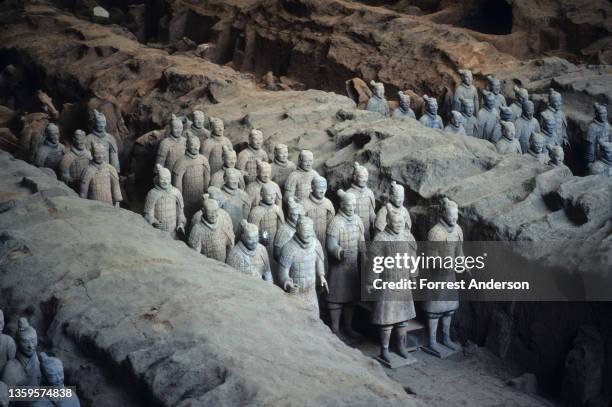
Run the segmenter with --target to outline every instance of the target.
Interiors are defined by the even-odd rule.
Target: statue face
[[[325,196],[327,189],[327,184],[323,182],[315,182],[312,189],[313,196],[317,198],[317,199],[321,199]]]
[[[37,335],[29,334],[24,336],[18,337],[17,344],[21,353],[28,357],[34,356],[36,350],[37,344]]]
[[[223,159],[225,167],[230,168],[235,168],[235,166],[237,162],[237,158],[236,154],[232,153],[228,153],[230,154],[225,154],[223,155]]]
[[[74,147],[79,150],[83,150],[85,148],[85,144],[86,140],[85,136],[79,135],[74,138],[73,143]]]
[[[431,114],[432,115],[437,115],[438,107],[437,101],[427,102],[427,112]]]
[[[59,141],[60,136],[58,130],[54,128],[50,128],[47,133],[47,137],[50,142],[57,144]]]
[[[403,205],[404,200],[404,196],[397,191],[396,190],[392,190],[392,192],[389,198],[390,201],[394,206],[399,207]]]
[[[265,167],[259,167],[258,170],[258,177],[262,182],[266,183],[270,181],[271,179],[271,167],[267,166],[263,166]]]
[[[608,146],[601,148],[601,154],[604,159],[609,162],[610,161],[612,161],[612,146]]]
[[[288,209],[287,220],[294,224],[298,222],[299,217],[302,213],[301,208],[297,207],[292,207]]]
[[[354,214],[356,205],[356,200],[353,196],[352,198],[346,198],[341,201],[341,206],[340,204],[341,209],[346,215],[351,216]]]
[[[472,103],[468,103],[470,104],[463,105],[463,112],[468,116],[472,116],[474,113],[474,106]]]
[[[409,109],[411,105],[410,104],[410,99],[406,98],[408,97],[403,97],[401,98],[400,99],[400,105],[404,110],[408,110]]]
[[[536,153],[542,153],[544,146],[544,142],[538,140],[534,140],[531,144],[531,149]]]
[[[93,152],[93,161],[97,164],[102,164],[104,161],[105,155],[105,151],[101,148],[97,149],[94,149]]]
[[[383,86],[379,85],[374,87],[374,93],[377,97],[382,98],[384,98],[385,94],[385,91]]]
[[[221,136],[223,136],[224,132],[224,125],[219,121],[215,121],[212,126],[213,134],[220,137]]]
[[[301,240],[305,243],[309,243],[312,241],[314,234],[314,230],[312,224],[307,222],[301,222],[303,223],[299,223],[297,227],[296,232],[300,240]]]
[[[275,152],[275,159],[278,161],[283,163],[287,161],[288,159],[288,150],[284,148],[280,149],[276,149]]]
[[[553,120],[544,120],[543,125],[544,130],[549,134],[553,134],[555,132],[556,128],[556,122]]]
[[[47,383],[51,386],[59,387],[63,387],[64,385],[64,374],[62,370],[56,370],[58,371],[50,372],[45,372],[45,378]]]
[[[313,158],[312,154],[306,153],[301,153],[299,159],[299,165],[302,170],[307,171],[311,171],[313,162]]]
[[[501,85],[500,83],[496,81],[491,84],[491,92],[492,92],[497,95],[500,93],[501,89]]]
[[[166,172],[162,172],[162,173],[158,175],[159,185],[162,189],[168,189],[171,185],[171,178]]]
[[[238,189],[239,187],[239,177],[237,173],[233,172],[227,176],[226,177],[225,184],[228,188],[233,189]]]
[[[218,209],[214,208],[206,208],[205,206],[204,211],[204,216],[207,222],[211,224],[215,224],[217,222],[218,218]]]
[[[511,140],[514,139],[515,135],[515,130],[511,128],[507,128],[504,126],[502,126],[503,134],[505,137]]]
[[[190,154],[195,155],[199,153],[200,146],[199,139],[195,137],[192,137],[188,139],[187,145],[187,149]]]
[[[259,238],[257,230],[252,230],[248,229],[242,233],[242,237],[241,240],[245,246],[248,250],[252,250],[256,249],[258,242]]]
[[[456,116],[454,115],[455,114],[451,115],[451,122],[453,126],[458,127],[461,125],[461,118]]]
[[[556,149],[552,151],[551,157],[553,161],[554,162],[558,164],[561,163],[563,163],[564,159],[564,153],[562,149]]]
[[[473,79],[472,73],[471,72],[467,72],[463,74],[462,75],[462,80],[465,85],[472,85]]]
[[[259,133],[251,133],[249,137],[249,144],[252,148],[257,150],[261,148],[263,144],[263,136]]]
[[[195,111],[193,114],[194,124],[194,126],[198,128],[202,128],[204,126],[204,122],[205,118],[203,112],[199,111]]]
[[[400,233],[404,230],[405,224],[405,222],[402,216],[395,216],[395,215],[391,217],[389,225],[390,229],[395,233]]]
[[[94,127],[97,132],[100,132],[105,131],[107,123],[104,115],[100,115],[102,116],[97,117],[94,124]]]
[[[353,182],[358,186],[362,188],[366,186],[368,181],[368,173],[365,171],[358,171],[354,174],[353,178]]]
[[[486,107],[490,109],[494,107],[495,103],[495,100],[494,95],[490,94],[492,95],[485,96],[484,101]]]
[[[601,108],[596,109],[596,113],[595,115],[596,119],[600,122],[606,122],[608,117],[607,110],[605,107],[601,107]]]
[[[533,118],[534,114],[534,106],[531,104],[527,105],[529,106],[525,106],[525,108],[523,111],[524,116],[528,119],[530,120]]]
[[[173,120],[171,124],[171,132],[173,136],[177,138],[181,136],[183,129],[183,125],[181,121],[179,120]]]
[[[562,100],[560,96],[554,96],[550,98],[550,104],[553,109],[557,110],[561,108],[562,104]]]
[[[455,226],[457,224],[458,218],[458,208],[452,207],[453,208],[449,208],[444,211],[443,218],[446,223],[451,226]]]
[[[270,205],[274,204],[275,200],[275,195],[274,191],[270,188],[262,188],[261,193],[261,199],[266,205]]]

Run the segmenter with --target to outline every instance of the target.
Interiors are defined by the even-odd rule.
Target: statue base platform
[[[388,362],[380,357],[381,356],[376,356],[375,359],[384,366],[391,369],[396,369],[400,367],[411,365],[419,361],[415,357],[410,354],[409,353],[408,358],[404,358],[392,352],[389,352],[390,357],[390,361]]]
[[[455,350],[449,348],[441,344],[440,343],[438,349],[434,349],[428,346],[421,347],[421,350],[433,356],[443,359],[447,358],[458,353],[462,352],[462,348]]]

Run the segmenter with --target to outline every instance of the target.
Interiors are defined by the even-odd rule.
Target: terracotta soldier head
[[[202,194],[202,206],[203,218],[210,224],[216,224],[218,217],[219,204],[216,200],[212,199],[208,193]]]
[[[608,164],[612,164],[612,142],[603,140],[599,140],[599,156],[600,160],[607,162]]]
[[[606,123],[607,121],[608,116],[607,109],[606,105],[597,103],[594,103],[595,120],[596,120],[601,123]]]
[[[457,225],[458,217],[458,207],[457,203],[445,197],[442,202],[442,216],[441,218],[444,223],[450,227],[453,227]]]
[[[237,155],[236,151],[230,148],[226,145],[222,145],[222,158],[224,165],[224,167],[229,168],[235,168],[237,161]]]
[[[465,116],[470,117],[474,115],[474,105],[473,100],[464,98],[460,98],[462,112]]]
[[[352,193],[343,191],[341,188],[337,193],[340,198],[340,209],[345,215],[350,217],[355,213],[356,203],[356,197]]]
[[[373,93],[379,98],[381,98],[381,99],[385,97],[385,93],[384,84],[381,82],[377,82],[373,80],[370,83],[373,89]]]
[[[527,90],[524,88],[519,87],[514,85],[513,89],[515,93],[515,97],[518,103],[521,107],[523,103],[528,100],[529,95]]]
[[[211,117],[209,120],[211,125],[212,135],[215,136],[220,137],[224,135],[224,125],[223,120],[220,119],[215,117]]]
[[[361,165],[358,162],[354,162],[353,168],[352,181],[355,185],[361,188],[366,187],[368,180],[369,176],[367,168]]]
[[[272,183],[266,183],[262,186],[261,191],[261,201],[266,205],[272,205],[275,203],[276,197],[276,191]]]
[[[464,85],[468,86],[472,85],[473,81],[473,76],[471,70],[465,69],[459,69],[458,72]]]
[[[494,94],[496,95],[500,94],[501,90],[501,84],[499,80],[491,75],[487,75],[488,86],[488,90]]]
[[[187,152],[193,156],[199,154],[200,146],[201,144],[199,138],[194,136],[191,136],[187,138],[186,146],[187,150]]]
[[[311,190],[312,194],[315,198],[320,199],[324,198],[327,191],[327,180],[323,177],[319,175],[317,175],[312,179],[311,184]]]
[[[538,154],[542,153],[544,148],[545,144],[544,136],[542,134],[538,133],[532,133],[529,140],[530,150],[537,154]]]
[[[58,144],[60,139],[60,135],[59,128],[53,123],[49,123],[46,128],[45,133],[45,139],[48,143],[53,144]]]
[[[554,134],[556,130],[557,125],[556,120],[552,113],[548,112],[545,111],[542,115],[542,129],[545,133],[550,134]]]
[[[225,197],[222,191],[218,188],[214,186],[209,186],[208,191],[208,198],[209,198],[217,202],[219,207],[223,205],[225,201]],[[201,203],[204,204],[204,202]]]
[[[106,127],[107,123],[106,118],[104,114],[95,109],[93,111],[93,127],[95,132],[99,133],[103,133],[106,131]]]
[[[527,100],[522,103],[522,115],[525,119],[530,120],[533,118],[535,109],[534,108],[534,104],[531,100]]]
[[[249,134],[248,142],[250,147],[255,150],[259,150],[262,147],[263,143],[263,134],[260,130],[254,129],[253,128]]]
[[[72,141],[72,146],[77,150],[81,151],[85,149],[86,145],[86,134],[83,130],[77,129],[74,133]]]
[[[450,121],[453,126],[458,128],[459,127],[464,123],[464,119],[462,114],[460,112],[453,110],[451,113]]]
[[[250,223],[243,219],[240,223],[242,229],[241,236],[241,240],[245,247],[249,250],[256,250],[259,240],[259,232],[258,227],[254,224]]]
[[[272,169],[271,165],[267,162],[259,160],[256,161],[257,165],[257,178],[263,183],[268,183],[271,179],[272,173]]]
[[[562,106],[562,97],[560,93],[551,88],[549,89],[549,93],[548,102],[550,107],[554,110],[559,110]]]
[[[281,163],[284,163],[288,161],[288,147],[284,144],[276,144],[274,148],[274,157],[275,161],[277,161]]]
[[[407,110],[411,108],[411,103],[410,96],[401,91],[398,92],[400,106],[403,110]]]
[[[304,215],[304,210],[303,206],[299,203],[291,196],[288,200],[288,205],[286,219],[288,223],[295,225],[301,215]]]
[[[314,161],[313,154],[310,150],[301,150],[298,159],[298,165],[302,170],[307,171],[311,171],[312,167]]]
[[[37,333],[35,329],[30,326],[26,318],[20,318],[18,322],[18,330],[16,336],[17,347],[19,352],[27,357],[31,357],[35,354],[37,346]]]
[[[501,124],[502,135],[509,140],[513,140],[515,136],[515,127],[513,123],[509,121],[502,121]]]
[[[394,181],[391,181],[391,186],[390,190],[389,201],[392,205],[396,207],[400,207],[403,205],[404,201],[404,187]]]
[[[507,106],[501,106],[499,107],[500,119],[503,121],[511,121],[513,120],[513,116],[514,114],[511,108]]]
[[[205,116],[203,112],[200,110],[195,110],[192,112],[193,124],[194,127],[199,129],[204,127],[205,120]]]
[[[56,387],[64,387],[64,367],[62,362],[59,358],[53,357],[48,356],[45,352],[40,352],[40,364],[43,381],[45,385]]]
[[[169,131],[170,129],[170,136],[174,138],[178,138],[182,136],[183,131],[184,127],[182,120],[178,117],[172,113],[171,117]]]
[[[427,96],[429,95],[424,95],[423,98],[425,102],[425,106],[426,112],[433,116],[437,115],[438,109],[438,104],[436,98],[432,97]]]
[[[94,143],[92,147],[92,156],[94,163],[99,164],[105,163],[104,162],[106,155],[106,150],[104,146],[102,144],[98,143]]]
[[[398,234],[404,231],[406,223],[403,216],[399,211],[395,211],[391,208],[387,208],[387,215],[386,219],[388,227],[393,233]],[[389,205],[391,204],[386,204]]]
[[[155,174],[154,182],[156,186],[163,190],[168,190],[172,187],[171,180],[171,173],[168,169],[161,166],[158,163],[155,167],[155,171],[156,175]]]
[[[314,226],[313,222],[309,217],[305,216],[300,216],[297,222],[296,233],[297,236],[303,243],[308,244],[313,240],[315,235],[314,232]]]
[[[564,160],[564,151],[562,147],[560,146],[550,146],[549,148],[551,161],[556,165],[558,165],[563,164]]]
[[[240,171],[234,168],[226,168],[224,171],[224,185],[228,188],[232,190],[238,189],[240,184],[240,175],[241,175]]]
[[[493,93],[486,90],[483,90],[483,96],[484,106],[489,110],[493,109],[495,106],[495,96]]]

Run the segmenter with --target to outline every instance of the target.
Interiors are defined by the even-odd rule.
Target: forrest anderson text
[[[431,281],[425,278],[421,278],[417,280],[403,279],[396,281],[384,281],[381,279],[374,279],[371,286],[376,290],[414,290],[418,289],[423,290],[463,290],[467,289],[486,290],[530,290],[530,283],[526,281],[495,281],[493,278],[488,281],[478,281],[472,278],[466,286],[466,280],[454,281]]]

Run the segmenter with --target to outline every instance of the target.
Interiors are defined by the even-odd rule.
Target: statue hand
[[[345,257],[345,253],[344,249],[340,247],[337,252],[337,256],[339,260],[343,260]]]
[[[120,202],[115,202],[114,205],[115,208],[120,208]]]
[[[163,221],[157,221],[152,224],[154,228],[162,230],[165,229],[165,226]]]
[[[329,289],[327,281],[324,276],[321,276],[320,279],[320,284],[326,292],[328,295],[329,293]]]
[[[295,286],[293,281],[290,277],[289,279],[285,281],[283,285],[283,289],[288,292],[293,293],[295,289]]]
[[[181,235],[184,235],[185,234],[185,230],[183,225],[179,225],[176,229],[177,233]]]

